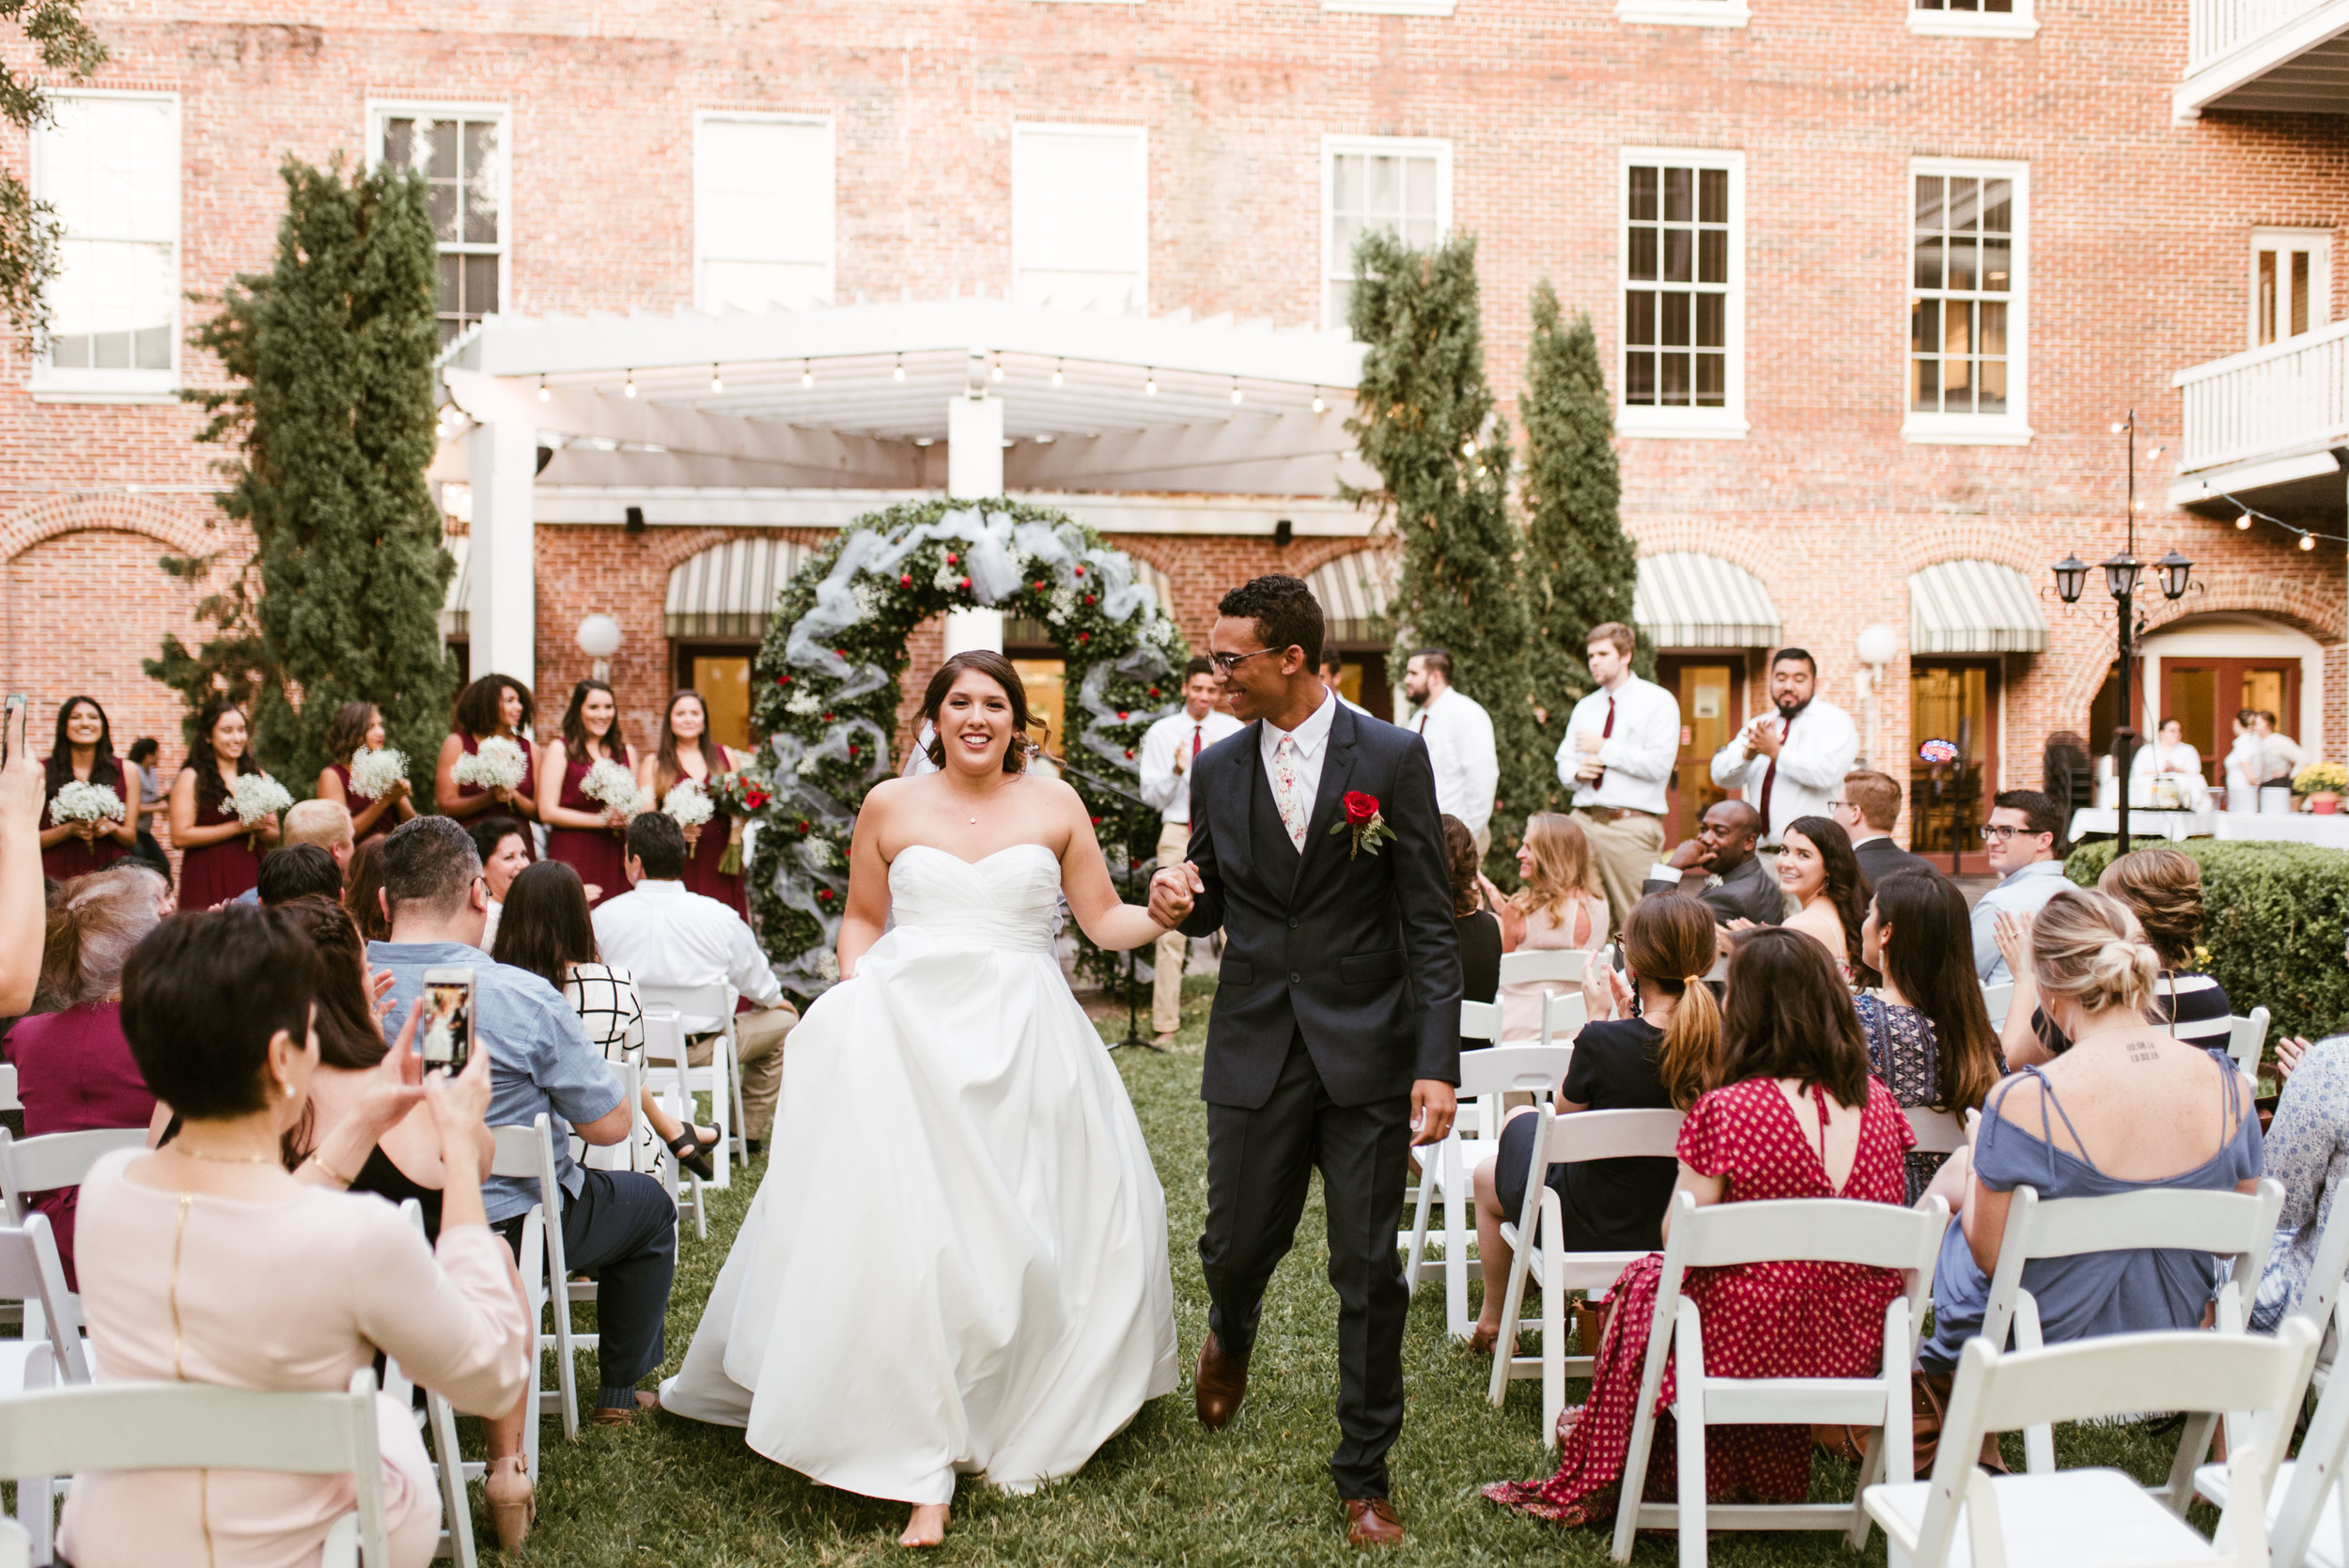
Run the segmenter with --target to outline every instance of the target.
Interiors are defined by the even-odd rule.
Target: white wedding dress
[[[663,1406],[690,1419],[745,1427],[749,1447],[829,1486],[908,1503],[947,1503],[962,1472],[1019,1492],[1077,1470],[1149,1400],[1177,1386],[1164,1197],[1120,1078],[1061,973],[1051,941],[1060,868],[1049,848],[1029,843],[969,862],[935,846],[911,846],[889,868],[895,925],[860,961],[857,975],[820,997],[789,1038],[768,1172],[708,1303],[679,1374],[661,1386]]]

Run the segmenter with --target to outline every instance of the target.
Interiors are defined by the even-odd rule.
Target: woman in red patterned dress
[[[461,821],[493,808],[500,814],[534,822],[537,815],[535,784],[537,759],[535,743],[524,735],[532,724],[536,707],[529,687],[511,677],[490,673],[470,683],[458,697],[453,713],[453,733],[445,739],[436,765],[435,800],[437,812]],[[494,736],[513,742],[521,752],[525,766],[521,783],[514,788],[485,789],[455,781],[454,770],[460,757],[477,753],[480,742]]]
[[[45,763],[47,795],[52,803],[66,784],[80,782],[111,787],[126,806],[123,817],[113,822],[57,822],[45,815],[40,835],[43,876],[59,883],[94,872],[132,852],[136,848],[135,809],[138,803],[138,782],[123,768],[114,753],[108,719],[95,698],[74,695],[60,706],[52,751]]]
[[[719,775],[738,770],[741,761],[732,750],[712,740],[708,732],[707,705],[699,692],[689,689],[675,692],[669,702],[657,753],[637,763],[639,786],[654,797],[654,810],[665,806],[670,791],[688,778],[707,785]],[[741,873],[721,871],[734,831],[730,816],[713,799],[714,814],[708,822],[686,830],[689,856],[683,880],[688,890],[715,899],[747,914]]]
[[[386,837],[393,828],[419,815],[411,799],[412,787],[405,776],[394,782],[381,798],[370,800],[354,792],[350,763],[362,751],[381,751],[386,744],[385,727],[377,706],[364,701],[344,703],[331,722],[326,743],[331,761],[319,776],[316,797],[344,805],[351,814],[354,843]]]
[[[1814,1197],[1906,1203],[1905,1153],[1915,1138],[1890,1091],[1870,1076],[1862,1035],[1850,998],[1827,950],[1813,939],[1777,927],[1742,932],[1731,961],[1723,1019],[1722,1086],[1703,1096],[1687,1115],[1678,1142],[1680,1189],[1700,1205]],[[1869,1376],[1880,1372],[1885,1308],[1903,1287],[1898,1271],[1811,1262],[1775,1262],[1689,1272],[1682,1292],[1702,1312],[1708,1374],[1738,1377]],[[1617,1278],[1587,1404],[1562,1415],[1562,1464],[1547,1483],[1487,1484],[1485,1497],[1506,1507],[1567,1525],[1605,1522],[1614,1517],[1663,1262],[1650,1254]],[[1706,1488],[1713,1501],[1798,1502],[1809,1495],[1812,1436],[1806,1425],[1714,1427],[1707,1431]],[[1676,1440],[1667,1409],[1675,1394],[1668,1366],[1643,1498],[1668,1501],[1676,1495]]]
[[[602,680],[583,679],[575,684],[556,739],[547,746],[537,787],[538,815],[549,826],[546,858],[566,862],[579,873],[590,903],[628,892],[623,837],[628,816],[583,793],[582,785],[589,770],[599,759],[614,762],[635,774],[638,756],[621,737],[614,691]]]

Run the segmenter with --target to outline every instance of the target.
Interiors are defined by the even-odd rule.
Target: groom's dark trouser
[[[1255,1110],[1208,1104],[1208,1210],[1199,1250],[1211,1304],[1209,1325],[1229,1355],[1252,1351],[1263,1293],[1292,1242],[1315,1165],[1322,1171],[1330,1250],[1329,1278],[1340,1299],[1338,1417],[1343,1436],[1330,1464],[1341,1498],[1385,1498],[1390,1490],[1385,1456],[1401,1431],[1405,1405],[1400,1357],[1409,1302],[1396,1247],[1410,1140],[1408,1094],[1356,1107],[1338,1107],[1325,1090],[1300,1036],[1293,1037],[1286,1061],[1267,1102]]]

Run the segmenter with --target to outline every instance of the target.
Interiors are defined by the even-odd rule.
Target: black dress
[[[412,1197],[420,1204],[427,1244],[436,1244],[442,1218],[443,1190],[423,1187],[411,1180],[379,1147],[372,1148],[349,1190],[375,1194],[397,1205]]]
[[[1501,958],[1502,955],[1502,936],[1497,917],[1489,911],[1481,908],[1455,917],[1460,953],[1464,1001],[1494,1002],[1498,995]],[[1463,1049],[1482,1048],[1489,1041],[1462,1039]]]
[[[1627,1157],[1550,1166],[1547,1182],[1560,1196],[1563,1218],[1563,1246],[1569,1250],[1653,1251],[1662,1248],[1661,1223],[1677,1177],[1678,1160],[1669,1157]],[[1593,1110],[1673,1109],[1657,1067],[1663,1032],[1641,1018],[1620,1018],[1586,1024],[1577,1035],[1561,1098]],[[1505,1216],[1521,1213],[1528,1166],[1542,1118],[1520,1115],[1505,1125],[1498,1149],[1494,1186]]]

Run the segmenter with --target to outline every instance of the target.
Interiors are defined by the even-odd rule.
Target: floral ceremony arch
[[[1139,748],[1146,726],[1174,710],[1189,646],[1148,586],[1136,582],[1131,561],[1065,514],[1008,500],[906,503],[855,520],[785,587],[754,667],[754,724],[766,737],[734,790],[736,809],[761,823],[748,871],[751,904],[765,952],[788,988],[812,996],[838,978],[834,948],[848,893],[848,851],[858,808],[867,789],[899,771],[893,747],[911,633],[926,618],[955,608],[993,608],[1044,624],[1066,662],[1066,733],[1050,738],[1067,762],[1062,774],[1085,800],[1114,877],[1129,898],[1139,895],[1139,872],[1128,846],[1155,837],[1157,815],[1138,800]]]

